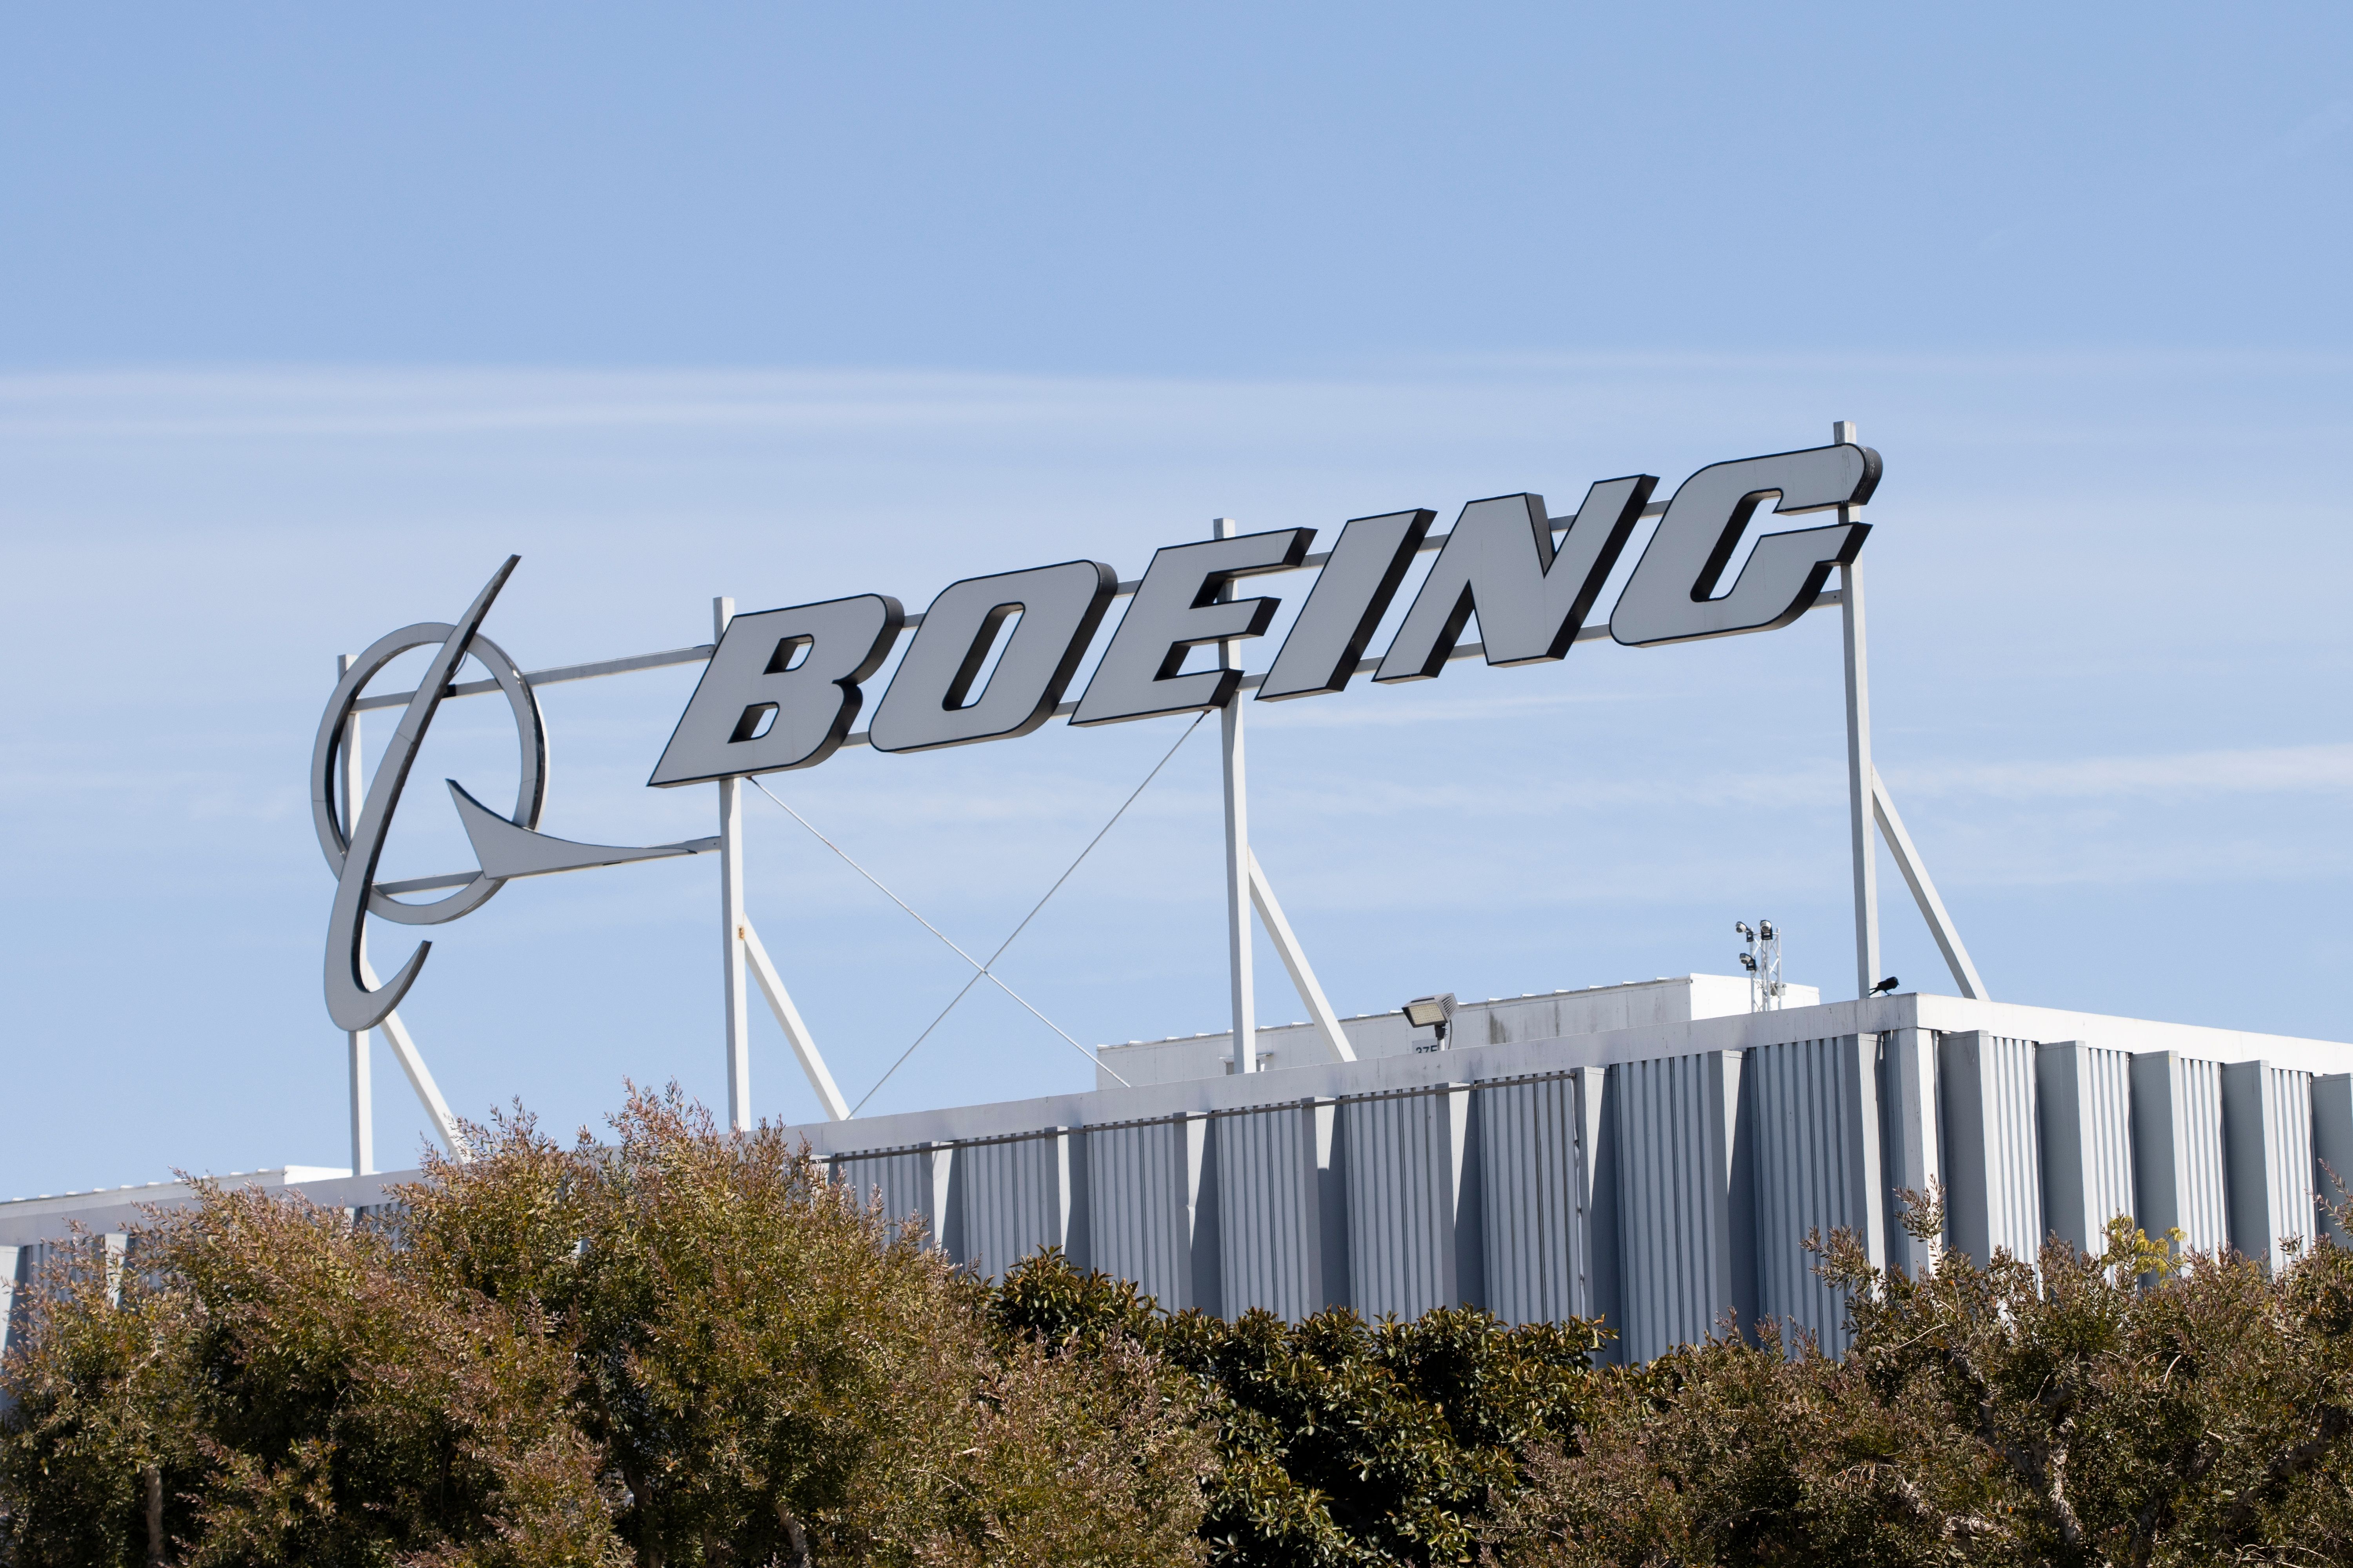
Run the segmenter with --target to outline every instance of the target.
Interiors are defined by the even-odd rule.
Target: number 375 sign
[[[911,626],[914,635],[875,707],[865,737],[878,752],[912,752],[1027,735],[1055,716],[1122,591],[1133,595],[1069,715],[1072,725],[1090,726],[1225,707],[1246,683],[1241,668],[1182,669],[1192,647],[1264,636],[1282,600],[1240,590],[1244,578],[1321,566],[1257,688],[1256,700],[1286,700],[1339,692],[1360,672],[1386,684],[1438,676],[1475,614],[1488,665],[1560,660],[1577,638],[1641,519],[1659,521],[1606,625],[1616,642],[1648,647],[1787,626],[1812,605],[1834,567],[1853,561],[1870,529],[1848,511],[1870,500],[1882,470],[1874,450],[1844,443],[1706,466],[1656,507],[1651,475],[1595,482],[1571,517],[1551,517],[1542,496],[1523,493],[1471,501],[1438,541],[1431,510],[1406,510],[1346,521],[1326,553],[1312,555],[1315,529],[1286,528],[1162,547],[1132,585],[1100,561],[1071,561],[955,582],[917,616],[881,593],[739,615],[728,623],[648,783],[661,787],[818,765],[844,745],[867,701],[867,685]],[[458,623],[426,623],[389,634],[357,659],[331,700],[314,751],[311,790],[321,841],[338,879],[327,966],[329,1010],[346,1030],[371,1028],[396,1005],[426,956],[423,945],[388,982],[375,984],[360,944],[363,911],[406,923],[435,924],[475,909],[511,877],[707,847],[706,842],[632,849],[573,845],[536,832],[545,790],[545,742],[530,682],[479,628],[515,562],[508,560]],[[375,881],[384,835],[433,714],[470,653],[488,668],[517,715],[524,763],[515,810],[502,816],[449,783],[481,868],[435,903],[406,904]],[[337,765],[365,681],[402,651],[436,647],[356,813],[336,810]],[[1437,552],[1388,648],[1368,658],[1366,647],[1402,589],[1416,557]],[[1761,510],[1773,516],[1838,511],[1835,521],[1762,533],[1728,587],[1723,578]]]

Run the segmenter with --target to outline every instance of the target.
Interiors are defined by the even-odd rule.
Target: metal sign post
[[[1883,837],[1964,998],[1988,1000],[1983,984],[1872,760],[1865,618],[1862,568],[1859,560],[1841,564],[1841,600],[1844,654],[1851,831],[1856,942],[1857,995],[1870,996],[1882,982],[1874,832]],[[1857,426],[1852,421],[1833,423],[1833,443],[1856,444]],[[1860,521],[1861,506],[1840,506],[1840,521]]]
[[[1841,597],[1844,664],[1848,765],[1858,997],[1869,996],[1881,978],[1875,858],[1869,786],[1873,778],[1862,575],[1858,559],[1841,565]],[[1841,420],[1833,424],[1833,443],[1856,444],[1856,425]],[[1841,523],[1861,521],[1861,507],[1841,505],[1837,511]]]
[[[1258,1071],[1255,1037],[1253,951],[1250,899],[1250,852],[1248,829],[1243,721],[1245,697],[1239,684],[1219,712],[1225,841],[1225,876],[1234,1073]],[[1240,669],[1240,640],[1229,638],[1218,643],[1220,668]],[[1238,520],[1223,516],[1213,521],[1213,538],[1230,539],[1241,533]],[[1230,581],[1218,595],[1221,602],[1232,599],[1234,591]]]
[[[828,1120],[848,1120],[849,1109],[745,910],[743,856],[742,776],[718,779],[724,1002],[730,1127],[739,1132],[751,1131],[750,1049],[747,975],[756,982]],[[733,599],[723,596],[713,600],[714,647],[733,617]]]
[[[440,1142],[452,1157],[463,1163],[471,1152],[447,1102],[396,1009],[385,1013],[378,1024]],[[346,1032],[349,1068],[352,1170],[355,1175],[375,1173],[370,1029]],[[342,829],[347,843],[361,817],[365,797],[359,712],[356,706],[344,717],[339,763],[343,801]],[[379,984],[366,958],[364,931],[356,961],[359,973],[370,988]],[[357,658],[345,654],[338,659],[339,680],[348,677]],[[430,879],[436,884],[446,884],[458,879]]]
[[[723,931],[723,995],[726,1070],[730,1128],[740,1132],[751,1129],[750,1051],[745,938],[749,928],[744,905],[741,778],[731,776],[717,780],[719,824],[720,897]],[[713,599],[714,646],[723,636],[734,612],[733,597],[721,596]]]
[[[347,1032],[349,1057],[351,1168],[353,1175],[374,1174],[371,1031],[362,1030]],[[344,826],[346,837],[357,820],[364,791],[360,717],[354,712],[348,721],[340,772],[346,813]],[[355,662],[354,655],[339,655],[337,669],[339,682]]]
[[[1241,1073],[1259,1071],[1254,1012],[1254,956],[1251,924],[1253,909],[1267,931],[1326,1049],[1337,1062],[1356,1059],[1334,1011],[1252,849],[1249,839],[1244,741],[1244,703],[1265,679],[1261,676],[1241,680],[1219,711],[1224,813],[1229,977],[1233,1043],[1232,1071]],[[1240,669],[1240,638],[1219,640],[1219,668]],[[1239,537],[1241,526],[1236,518],[1213,519],[1213,538]],[[1221,602],[1232,598],[1231,583],[1219,593]]]

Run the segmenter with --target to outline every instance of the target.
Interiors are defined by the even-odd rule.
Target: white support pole
[[[1876,821],[1964,998],[1989,1001],[1983,984],[1894,806],[1884,784],[1874,767],[1872,773],[1873,799]]]
[[[1220,713],[1226,858],[1227,903],[1234,1073],[1257,1071],[1252,962],[1251,899],[1244,756],[1243,713],[1247,694],[1238,686]],[[1219,641],[1219,668],[1240,669],[1240,638]],[[1241,531],[1237,519],[1219,518],[1213,521],[1213,536],[1219,539],[1234,538]],[[1220,592],[1220,600],[1232,597],[1231,584]]]
[[[1881,976],[1876,889],[1876,866],[1871,793],[1873,778],[1862,576],[1859,561],[1841,567],[1852,871],[1856,937],[1857,995],[1868,996]],[[1833,425],[1833,442],[1856,441],[1856,425],[1841,420]],[[1841,523],[1860,521],[1861,507],[1842,505],[1837,510]]]
[[[24,1245],[0,1246],[0,1358],[5,1358],[18,1344],[14,1310],[20,1272],[23,1268]]]
[[[745,938],[749,929],[744,907],[741,780],[733,776],[719,779],[721,889],[729,1122],[733,1131],[748,1131],[752,1127],[749,1025]],[[733,599],[723,596],[713,600],[714,645],[723,635],[733,616]]]
[[[1348,1062],[1356,1058],[1333,1010],[1252,850],[1248,855],[1250,897],[1324,1044],[1336,1061]]]
[[[364,1030],[347,1033],[349,1079],[351,1167],[354,1176],[374,1173],[371,1056],[370,1032]],[[347,718],[341,761],[346,842],[359,816],[364,795],[360,714],[355,709]],[[356,656],[338,656],[339,679],[352,669]]]
[[[743,943],[752,972],[829,1120],[848,1121],[850,1110],[757,934],[755,928],[747,920],[743,926]]]
[[[355,1176],[375,1173],[373,1142],[372,1091],[369,1031],[358,1031],[347,1036],[351,1089],[350,1104],[352,1171]]]

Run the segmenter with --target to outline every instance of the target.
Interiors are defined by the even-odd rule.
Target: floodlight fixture
[[[1417,998],[1406,1004],[1402,1010],[1410,1028],[1435,1028],[1437,1041],[1442,1046],[1457,1005],[1454,993],[1444,993]]]

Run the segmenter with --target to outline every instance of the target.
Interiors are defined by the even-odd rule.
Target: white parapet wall
[[[1460,1003],[1447,1042],[1451,1048],[1581,1037],[1749,1013],[1752,984],[1744,977],[1690,974]],[[1224,1075],[1231,1070],[1231,1035],[1221,1031],[1098,1047],[1098,1055],[1110,1070],[1098,1069],[1097,1089],[1173,1082]],[[1432,1031],[1411,1029],[1399,1011],[1346,1016],[1339,1022],[1357,1059],[1434,1053],[1439,1047]],[[1254,1033],[1261,1070],[1333,1061],[1311,1022],[1260,1026]],[[1820,998],[1815,987],[1787,984],[1782,1000],[1786,1008],[1817,1005]]]
[[[1905,1189],[1946,1188],[1946,1245],[2028,1258],[2050,1234],[2089,1243],[2118,1211],[2156,1233],[2179,1226],[2193,1247],[2232,1247],[2274,1266],[2317,1234],[2316,1200],[2353,1161],[2353,1046],[1925,994],[1751,1011],[1707,1013],[1710,976],[1634,985],[1463,1005],[1451,1049],[1418,1052],[1408,1034],[1351,1063],[1311,1062],[1235,1077],[1196,1041],[1177,1041],[1213,1069],[1127,1087],[795,1128],[839,1179],[923,1226],[954,1258],[993,1278],[1045,1245],[1136,1281],[1168,1307],[1298,1318],[1332,1306],[1402,1315],[1463,1301],[1516,1321],[1598,1315],[1620,1333],[1616,1353],[1634,1359],[1765,1317],[1839,1349],[1842,1306],[1814,1275],[1808,1240],[1847,1229],[1878,1259],[1916,1268],[1925,1255],[1903,1231]],[[70,1226],[117,1238],[146,1204],[185,1204],[188,1188],[171,1184],[0,1204],[0,1286],[20,1280]],[[415,1172],[366,1177],[287,1169],[230,1179],[365,1209]],[[1626,1018],[1641,1007],[1685,1014],[1570,1034],[1510,1038],[1530,1016]]]

